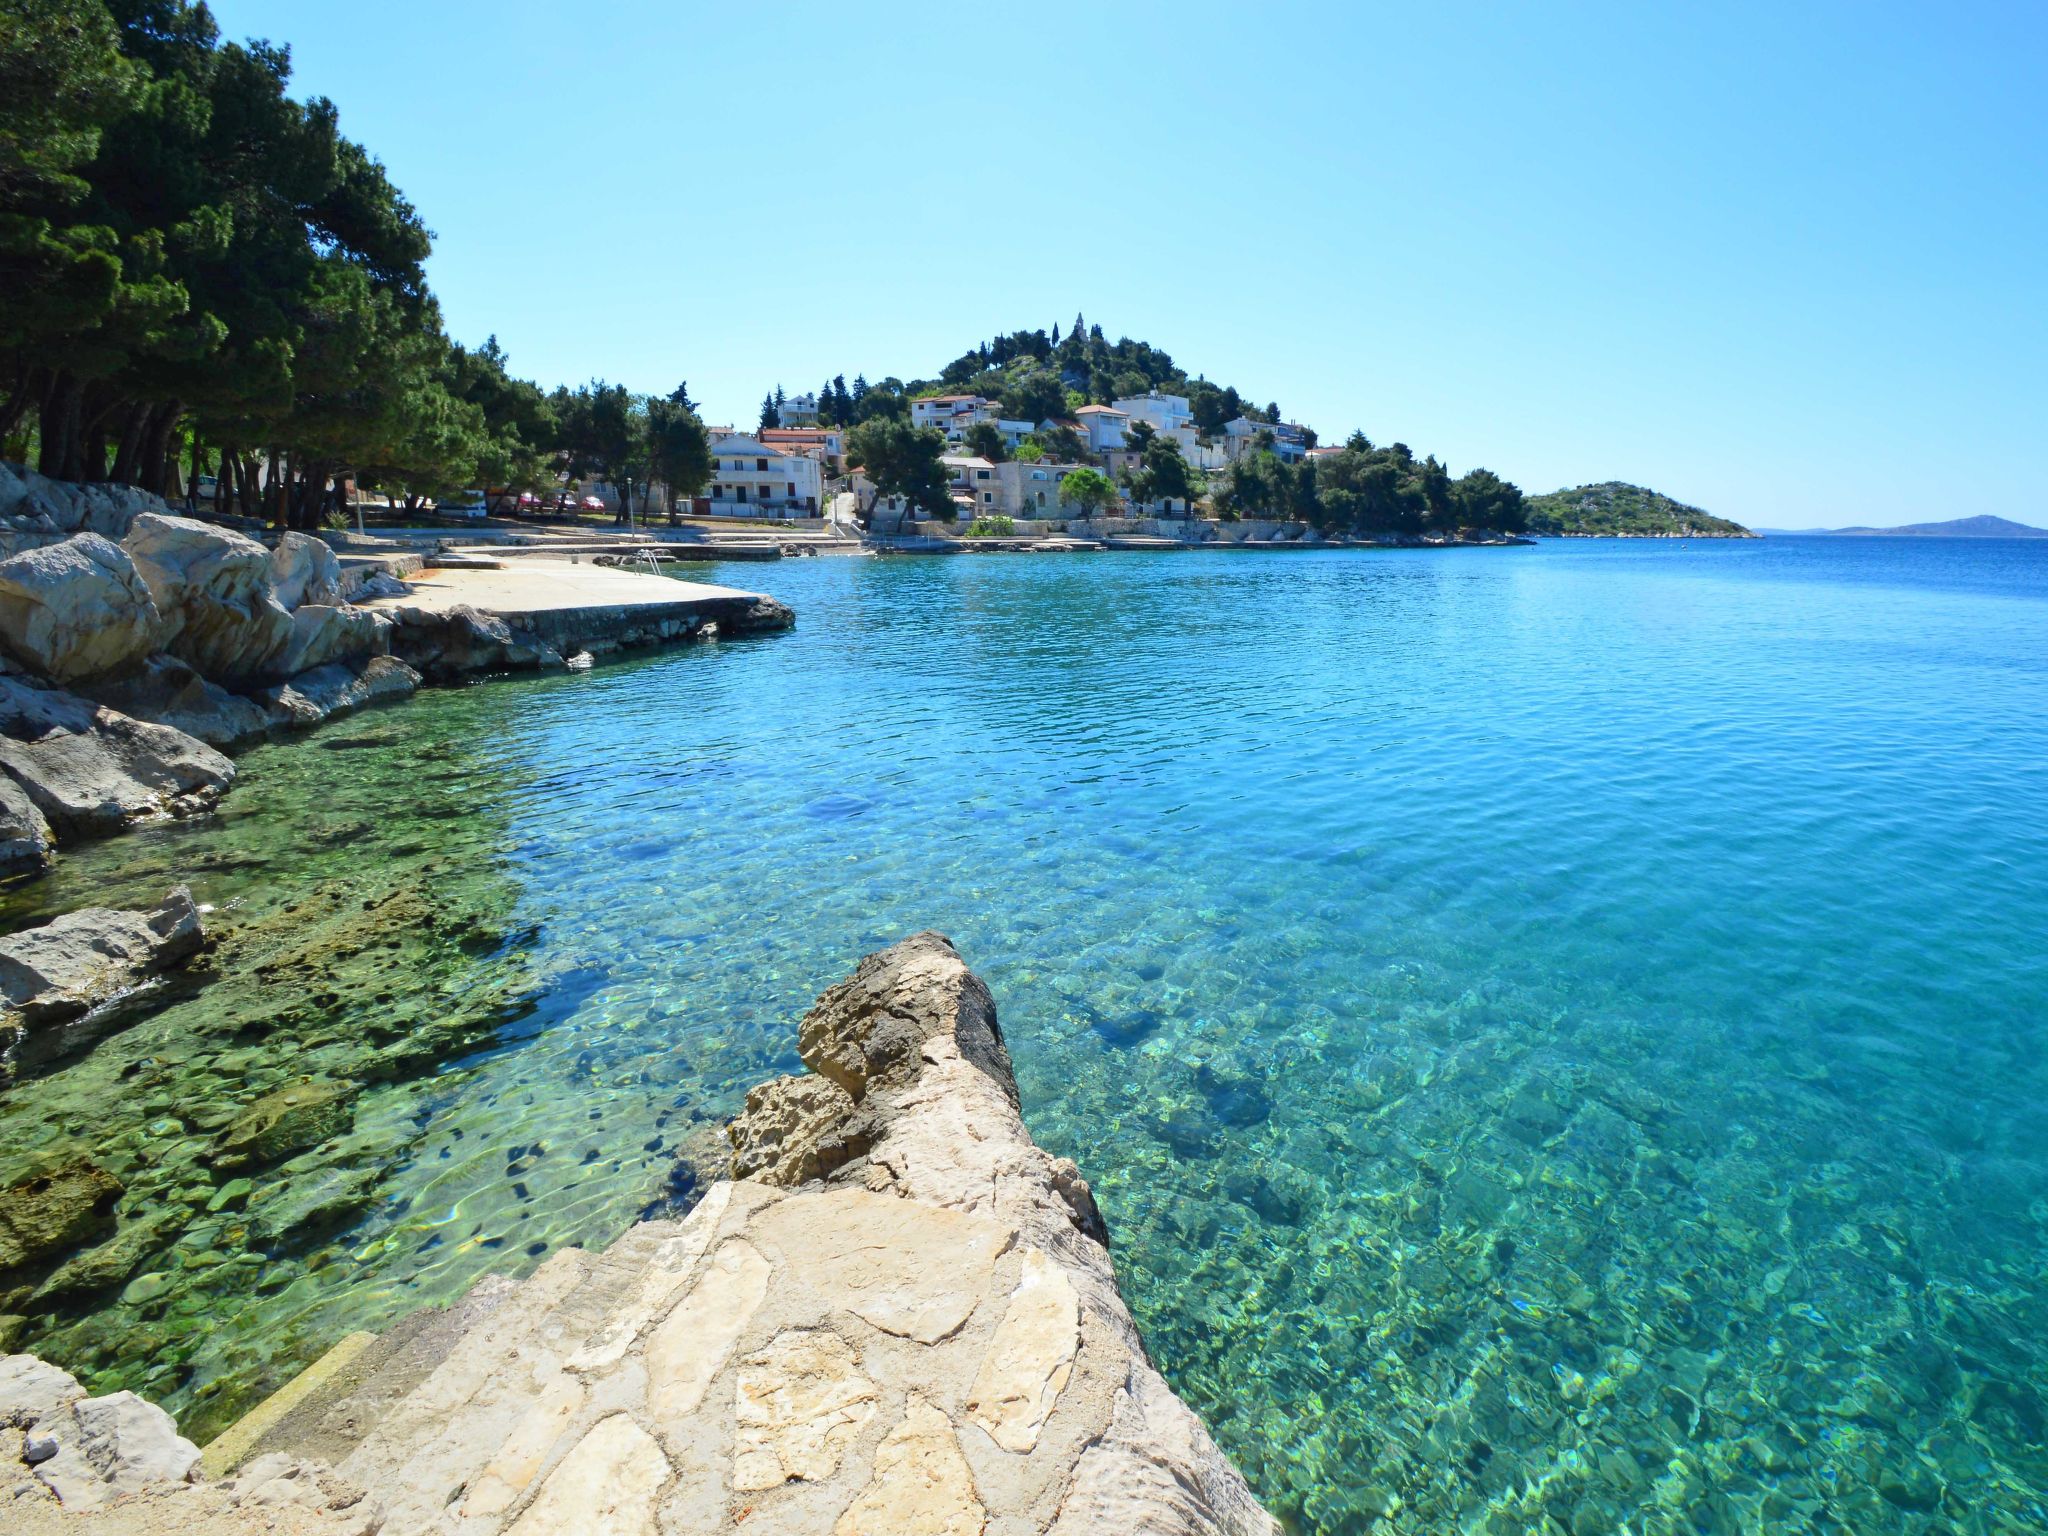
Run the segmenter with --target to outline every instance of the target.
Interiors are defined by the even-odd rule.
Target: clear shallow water
[[[795,634],[425,698],[250,757],[223,819],[105,845],[70,861],[15,909],[146,898],[177,875],[222,907],[218,980],[0,1103],[0,1178],[89,1146],[130,1184],[123,1217],[162,1216],[161,1249],[126,1294],[49,1303],[20,1343],[220,1423],[333,1339],[570,1242],[602,1243],[662,1192],[675,1150],[793,1058],[794,1019],[865,951],[922,926],[948,931],[996,991],[1035,1135],[1083,1164],[1110,1216],[1120,1274],[1159,1361],[1275,1509],[1304,1530],[1488,1531],[2035,1531],[2048,1524],[2048,1078],[2040,1043],[2048,977],[2048,552],[2025,544],[1790,540],[1730,544],[1572,543],[1489,551],[785,562],[757,578],[800,612]],[[334,1214],[292,1227],[267,1187],[214,1211],[204,1141],[231,1106],[306,1070],[362,1083],[349,1136],[289,1164],[281,1185],[345,1190]]]

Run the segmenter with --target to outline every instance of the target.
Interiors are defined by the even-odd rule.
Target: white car
[[[489,507],[480,495],[473,494],[451,502],[438,505],[435,509],[440,516],[482,520],[490,515]]]

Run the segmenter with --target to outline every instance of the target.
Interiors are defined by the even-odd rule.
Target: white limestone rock
[[[238,533],[187,518],[145,513],[136,517],[123,544],[142,575],[170,632],[164,646],[211,680],[231,685],[272,675],[293,638],[293,617],[270,588],[271,556],[263,545]]]
[[[289,676],[340,661],[356,661],[388,652],[392,620],[377,611],[354,606],[305,603],[293,611],[291,633],[271,669],[277,674]]]
[[[296,611],[302,604],[337,605],[345,602],[343,577],[338,559],[326,541],[304,533],[288,531],[282,534],[270,557],[270,585],[277,600],[287,609]]]
[[[1033,1449],[1070,1376],[1079,1339],[1078,1299],[1064,1271],[1043,1252],[1034,1247],[1025,1250],[1021,1277],[988,1349],[967,1401],[966,1412],[1005,1450],[1025,1454]]]
[[[133,666],[160,644],[168,628],[141,571],[122,547],[93,532],[0,559],[0,644],[10,656],[41,675],[65,683],[114,674]]]

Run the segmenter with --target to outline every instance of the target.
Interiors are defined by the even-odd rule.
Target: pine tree
[[[1051,343],[1054,348],[1058,347],[1061,337],[1060,329],[1056,321],[1051,329]]]
[[[779,427],[781,423],[780,414],[773,394],[764,395],[758,428],[763,431]]]

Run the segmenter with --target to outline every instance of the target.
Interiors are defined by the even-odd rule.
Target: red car
[[[579,505],[582,510],[600,512],[605,511],[605,505],[601,498],[594,495],[586,495],[581,498]]]

